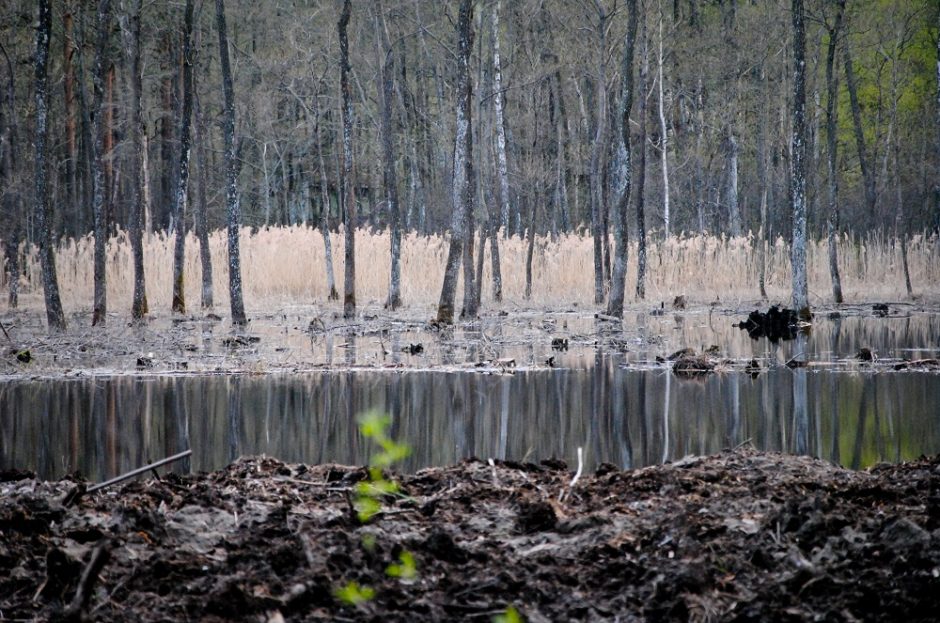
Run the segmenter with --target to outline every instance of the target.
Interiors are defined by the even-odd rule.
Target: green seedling
[[[360,586],[356,581],[350,581],[344,586],[334,590],[334,595],[343,603],[350,606],[359,606],[364,604],[373,599],[375,595],[375,590],[367,586]]]
[[[355,496],[352,502],[358,521],[364,524],[382,512],[382,499],[387,496],[399,494],[399,485],[394,481],[386,478],[383,470],[404,459],[410,454],[410,448],[391,439],[387,431],[391,423],[391,418],[387,415],[374,411],[364,413],[358,418],[360,431],[363,436],[378,445],[379,451],[373,456],[368,468],[368,479],[358,483],[354,488]],[[370,587],[359,585],[356,581],[351,581],[344,586],[334,589],[334,594],[344,605],[359,606],[374,598],[375,590]],[[417,565],[412,552],[405,550],[400,553],[398,562],[390,564],[386,569],[386,575],[405,581],[413,581],[417,576]],[[370,551],[374,550],[376,543],[375,535],[367,534],[362,537],[363,547]]]
[[[402,580],[409,581],[415,579],[417,575],[416,565],[414,557],[408,550],[401,552],[399,559],[401,564],[392,564],[387,567],[386,572],[387,576],[398,578]]]
[[[388,415],[373,411],[369,411],[359,417],[359,425],[362,435],[377,444],[381,450],[372,457],[368,470],[369,476],[368,480],[358,483],[355,488],[356,497],[353,504],[360,522],[365,523],[381,512],[381,501],[383,497],[396,494],[399,490],[398,484],[385,478],[382,471],[410,455],[410,449],[407,445],[396,442],[388,435],[387,430],[391,424],[391,419]]]
[[[510,605],[506,609],[505,613],[497,615],[492,618],[492,623],[523,623],[524,620],[514,606]]]

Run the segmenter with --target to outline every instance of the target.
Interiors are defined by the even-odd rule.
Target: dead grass
[[[756,301],[759,250],[752,237],[684,236],[650,243],[647,297],[650,302],[671,301],[676,294],[685,294],[692,303]],[[323,239],[317,230],[304,226],[242,231],[241,240],[245,302],[250,311],[273,310],[285,305],[325,304],[326,286]],[[554,240],[538,236],[534,255],[532,299],[524,300],[526,241],[516,237],[501,240],[505,306],[593,308],[592,239],[571,233]],[[838,244],[846,302],[906,299],[898,241],[872,236],[856,244],[846,236]],[[402,295],[407,307],[434,309],[439,296],[446,250],[443,236],[420,237],[412,233],[404,237],[402,248]],[[64,241],[57,250],[57,264],[63,303],[68,312],[90,310],[93,290],[92,237]],[[387,292],[389,268],[389,235],[362,230],[357,233],[357,294],[360,305],[381,304]],[[160,232],[144,236],[148,299],[153,310],[170,309],[173,240]],[[934,301],[940,294],[940,241],[915,235],[909,242],[909,262],[915,294]],[[111,239],[108,246],[108,293],[110,310],[120,312],[130,309],[133,284],[133,269],[127,236],[123,233]],[[771,300],[788,301],[790,284],[789,247],[779,238],[767,250],[766,289]],[[832,302],[825,241],[809,245],[808,254],[811,301],[816,306]],[[223,309],[229,306],[225,232],[220,230],[210,235],[216,305]],[[196,238],[190,235],[186,246],[185,287],[188,308],[195,311],[200,303],[201,272]],[[42,307],[40,268],[35,249],[26,253],[20,303],[27,308]],[[337,287],[342,291],[343,253],[342,236],[334,235],[333,245]],[[484,305],[491,303],[489,247],[487,247],[483,289]],[[636,243],[631,248],[627,291],[632,293],[636,277]],[[7,307],[3,296],[0,309]]]

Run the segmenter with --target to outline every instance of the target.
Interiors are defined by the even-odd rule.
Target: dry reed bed
[[[647,296],[650,301],[669,301],[679,293],[698,303],[748,301],[758,299],[759,246],[753,237],[679,236],[649,244]],[[319,231],[305,225],[241,231],[242,266],[246,307],[253,311],[272,310],[284,305],[325,304],[327,290],[323,239]],[[516,237],[499,239],[504,295],[507,306],[593,307],[593,242],[589,236],[570,234],[556,238],[536,237],[531,300],[524,299],[526,240]],[[872,236],[857,242],[845,237],[839,240],[839,255],[846,301],[900,300],[906,297],[898,241]],[[402,247],[402,293],[406,306],[432,309],[438,301],[446,252],[444,236],[424,237],[411,233],[404,236]],[[57,265],[63,302],[67,311],[86,311],[91,308],[93,289],[93,237],[64,240],[57,249]],[[356,236],[357,293],[360,304],[381,304],[387,294],[389,276],[389,234],[361,229]],[[148,297],[152,310],[169,309],[171,296],[173,239],[162,232],[145,235],[144,248]],[[107,269],[109,308],[113,311],[129,309],[133,286],[133,268],[127,234],[121,233],[108,242]],[[914,235],[907,246],[914,292],[932,298],[940,291],[940,240]],[[790,284],[789,247],[780,237],[766,249],[766,289],[771,300],[788,300]],[[817,304],[831,302],[831,286],[827,261],[827,247],[824,241],[810,243],[807,253],[811,301]],[[210,235],[216,306],[228,306],[228,278],[225,231],[219,230]],[[185,286],[187,303],[193,310],[200,304],[201,274],[198,243],[192,234],[186,241]],[[26,309],[42,306],[40,266],[35,248],[25,253],[22,303]],[[342,292],[343,246],[341,231],[332,235],[335,274],[338,288]],[[489,245],[484,264],[483,304],[491,303]],[[636,242],[629,248],[628,292],[632,292],[636,278]]]

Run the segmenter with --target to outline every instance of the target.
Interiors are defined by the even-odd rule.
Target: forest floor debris
[[[395,476],[401,494],[384,498],[381,512],[362,526],[351,511],[350,490],[368,474],[362,467],[289,465],[264,457],[244,458],[217,472],[143,480],[112,486],[65,508],[60,501],[75,481],[43,482],[22,471],[0,472],[0,620],[47,620],[79,614],[89,620],[238,620],[489,621],[513,607],[527,621],[735,620],[934,620],[940,606],[940,457],[852,472],[813,458],[758,452],[746,447],[707,457],[689,457],[671,464],[624,471],[606,463],[572,483],[573,470],[557,459],[536,464],[469,460],[454,466]]]

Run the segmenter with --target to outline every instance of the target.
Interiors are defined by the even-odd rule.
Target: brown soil
[[[363,527],[351,514],[347,494],[365,470],[353,467],[288,465],[268,458],[243,459],[218,472],[117,484],[66,507],[60,502],[75,482],[41,482],[24,473],[0,473],[0,619],[53,619],[68,614],[93,620],[375,620],[491,620],[512,604],[527,621],[584,620],[823,620],[827,621],[936,620],[940,600],[940,457],[854,473],[814,459],[739,450],[627,472],[606,465],[572,485],[572,472],[560,461],[539,464],[466,462],[398,477],[404,496],[385,500],[382,514]],[[342,604],[333,591],[352,580],[376,590],[373,598],[358,606]],[[404,550],[414,554],[418,576],[408,582],[385,573]],[[95,557],[103,564],[97,581],[79,579]]]

